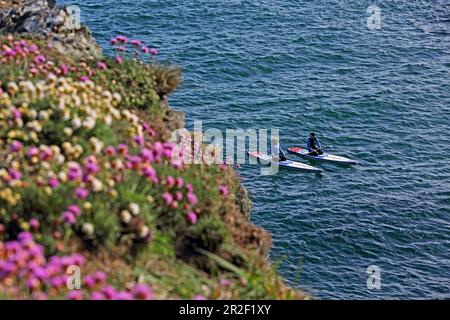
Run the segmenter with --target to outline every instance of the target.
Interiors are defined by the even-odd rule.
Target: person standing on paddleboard
[[[279,144],[279,143],[278,139],[274,138],[272,141],[272,156],[274,161],[286,161],[285,153],[284,153]]]
[[[323,153],[321,150],[321,146],[319,141],[314,132],[311,132],[309,137],[307,140],[307,147],[310,156],[315,156],[322,155]]]

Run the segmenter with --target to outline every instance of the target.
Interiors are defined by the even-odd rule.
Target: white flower
[[[92,180],[92,187],[94,192],[97,192],[102,191],[103,187],[103,185],[101,181],[97,179],[93,179],[95,180]]]
[[[132,216],[129,211],[125,210],[122,210],[120,213],[120,217],[121,221],[127,224],[131,221],[132,217]]]
[[[139,231],[138,236],[141,238],[145,238],[149,235],[150,231],[150,230],[148,226],[142,226]]]
[[[90,223],[84,223],[82,226],[82,232],[87,235],[92,235],[94,233],[94,229],[95,229],[94,225]]]
[[[130,203],[129,205],[129,209],[134,216],[139,215],[140,211],[140,208],[138,204],[134,203]]]
[[[72,121],[72,126],[76,129],[80,128],[82,124],[82,123],[81,119],[77,117],[78,118],[74,118]]]

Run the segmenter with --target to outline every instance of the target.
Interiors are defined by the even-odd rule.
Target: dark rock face
[[[0,0],[0,33],[6,34],[11,33],[30,34],[39,38],[44,37],[56,48],[64,54],[69,54],[76,57],[89,56],[100,58],[102,55],[102,49],[92,37],[88,28],[77,24],[75,18],[69,11],[67,7],[62,8],[55,6],[55,0]]]

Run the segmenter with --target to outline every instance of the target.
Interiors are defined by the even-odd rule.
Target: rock
[[[55,5],[55,0],[9,0],[11,1],[0,0],[0,33],[6,34],[11,33],[29,34],[39,38],[46,38],[57,50],[66,55],[71,55],[75,57],[88,56],[99,58],[102,56],[102,49],[96,42],[88,28],[77,23],[75,18],[69,11],[67,7],[60,8]]]

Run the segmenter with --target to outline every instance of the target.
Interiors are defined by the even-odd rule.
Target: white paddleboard
[[[288,148],[288,152],[292,153],[293,154],[298,155],[306,159],[314,160],[332,162],[330,163],[345,164],[350,165],[357,164],[357,161],[344,157],[323,153],[322,155],[314,156],[309,155],[309,153],[307,149],[305,149],[297,147],[291,147],[293,148]]]
[[[256,158],[265,164],[272,163],[280,165],[278,166],[280,167],[290,169],[307,172],[316,173],[320,173],[324,172],[320,169],[306,164],[289,160],[276,162],[277,161],[273,161],[271,156],[266,154],[262,154],[258,152],[254,151],[252,152],[248,152],[250,156]]]

